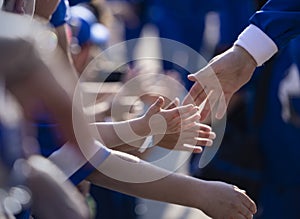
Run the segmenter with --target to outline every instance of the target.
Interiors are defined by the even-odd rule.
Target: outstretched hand
[[[175,150],[186,151],[190,151],[194,153],[200,153],[203,151],[202,146],[211,146],[213,142],[213,139],[215,139],[216,135],[212,130],[210,126],[203,124],[198,121],[196,122],[195,122],[194,126],[189,129],[186,129],[180,132],[178,132],[170,134],[166,134],[162,136],[161,135],[155,136],[160,140],[158,143],[159,146],[170,150],[175,149]],[[179,99],[175,99],[175,100],[171,102],[168,106],[165,107],[166,110],[171,109],[178,107],[179,103]]]
[[[201,118],[198,112],[198,107],[191,104],[183,106],[179,106],[171,109],[163,109],[164,103],[164,97],[159,97],[154,104],[153,103],[143,117],[143,119],[147,127],[149,135],[160,134],[168,134],[173,133],[180,132],[184,130],[189,129],[195,126],[197,121]]]
[[[243,48],[236,45],[211,60],[208,65],[196,73],[189,75],[188,79],[195,82],[188,94],[183,101],[183,105],[193,103],[196,105],[200,105],[207,97],[208,99],[201,113],[201,120],[205,120],[212,111],[214,115],[217,119],[221,119],[225,115],[227,106],[233,94],[240,89],[243,85],[249,81],[256,67],[256,63],[252,56]]]
[[[229,218],[242,219],[252,219],[257,210],[255,203],[247,196],[245,191],[240,189],[236,186],[221,182],[213,181],[205,181],[204,192],[203,196],[201,197],[203,201],[204,200],[201,210],[203,210],[206,214],[215,219]]]

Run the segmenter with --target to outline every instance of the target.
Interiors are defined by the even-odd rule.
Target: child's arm
[[[210,129],[198,123],[199,119],[198,108],[191,105],[177,107],[165,110],[162,107],[164,103],[164,99],[160,96],[158,99],[143,116],[132,120],[121,122],[109,123],[105,122],[95,123],[97,130],[98,130],[101,141],[110,148],[117,147],[122,150],[128,147],[134,149],[138,148],[143,142],[145,137],[149,135],[156,135],[155,139],[161,139],[160,135],[170,134],[172,137],[160,145],[164,146],[168,143],[171,143],[174,147],[177,142],[171,142],[171,139],[178,140],[180,135],[181,142],[192,145],[197,145],[197,143],[203,143],[200,145],[210,145],[214,136]],[[199,137],[202,138],[201,142],[194,139]],[[187,139],[187,143],[183,141]]]
[[[113,151],[109,157],[98,167],[98,171],[94,171],[88,178],[92,183],[128,194],[144,198],[177,204],[196,208],[201,210],[214,219],[229,218],[233,218],[250,219],[256,211],[255,203],[245,194],[245,192],[232,185],[220,182],[209,182],[178,174],[169,172],[142,161],[135,157],[127,155],[123,153]]]

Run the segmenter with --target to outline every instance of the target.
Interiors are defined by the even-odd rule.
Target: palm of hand
[[[214,108],[216,106],[215,111],[213,111],[217,118],[222,118],[226,111],[227,106],[233,94],[249,81],[256,67],[256,63],[253,59],[245,50],[237,46],[235,46],[210,61],[207,66],[195,74],[189,75],[189,79],[196,82],[191,89],[189,93],[184,100],[184,104],[190,103],[194,101],[196,105],[200,105],[207,97],[209,101],[207,101],[201,114],[201,118],[205,119]]]

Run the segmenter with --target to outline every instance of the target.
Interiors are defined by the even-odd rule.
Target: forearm
[[[94,124],[98,130],[100,141],[105,145],[110,148],[114,148],[116,147],[120,148],[124,147],[125,148],[132,147],[135,149],[140,146],[141,146],[144,140],[148,133],[144,128],[145,126],[142,121],[142,117],[126,121],[118,122],[98,122]]]
[[[56,9],[59,3],[59,0],[47,0],[46,2],[41,0],[36,0],[35,9],[35,15],[37,15],[46,19],[47,20],[48,20],[52,17],[51,16]]]
[[[122,192],[127,194],[149,199],[166,202],[192,207],[201,208],[202,204],[201,199],[202,190],[205,182],[194,178],[169,172],[133,157],[126,156],[125,160],[121,155],[113,154],[98,168],[100,171],[96,171],[88,177],[91,182],[97,185]]]

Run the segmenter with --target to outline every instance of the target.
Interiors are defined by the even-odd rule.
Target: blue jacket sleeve
[[[283,47],[293,38],[300,34],[300,0],[269,0],[265,5],[250,18],[250,22],[261,29],[265,33],[275,42],[279,49]]]

